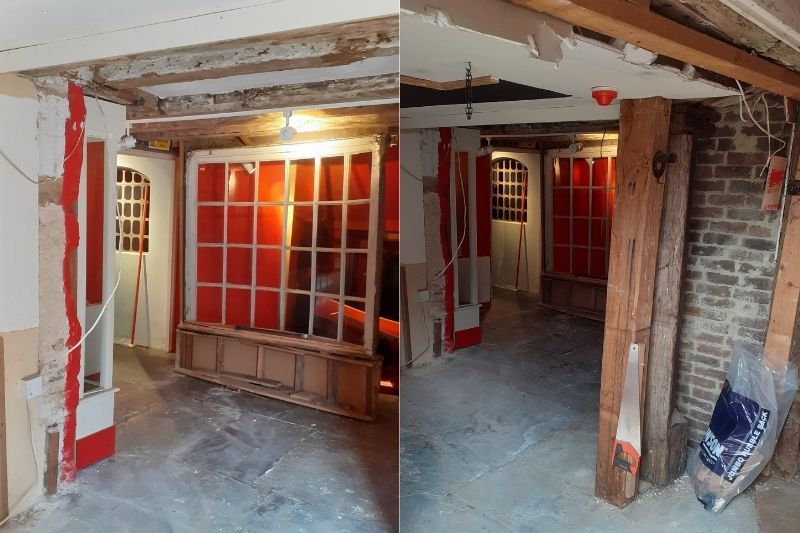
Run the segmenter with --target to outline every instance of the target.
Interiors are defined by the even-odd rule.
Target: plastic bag
[[[691,478],[697,499],[703,504],[704,508],[719,512],[737,495],[746,489],[761,472],[772,455],[779,435],[798,387],[797,367],[791,363],[779,371],[768,369],[761,360],[762,351],[755,352],[740,344],[734,344],[733,353],[726,381],[716,403],[708,429],[702,441],[687,461],[687,472]]]

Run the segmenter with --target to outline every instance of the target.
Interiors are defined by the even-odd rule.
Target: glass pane
[[[606,189],[593,189],[591,193],[591,212],[593,217],[605,217],[607,213],[607,200]]]
[[[558,158],[554,160],[554,177],[553,181],[554,187],[565,187],[569,186],[570,170],[569,171],[570,159],[566,158]]]
[[[606,176],[608,172],[608,159],[604,157],[603,159],[598,158],[593,160],[592,165],[592,185],[596,187],[606,187]]]
[[[227,242],[237,244],[251,244],[253,241],[253,206],[228,206],[227,235]]]
[[[339,248],[341,245],[342,221],[342,212],[343,210],[341,205],[320,205],[318,208],[318,222],[317,247],[324,248]]]
[[[573,203],[572,208],[572,212],[573,216],[589,216],[589,189],[573,189],[573,194],[572,199]]]
[[[553,221],[553,243],[559,245],[570,245],[570,233],[569,218],[555,218]]]
[[[316,279],[316,291],[331,294],[339,294],[340,290],[341,258],[341,254],[337,252],[317,252]]]
[[[280,161],[265,161],[260,163],[259,174],[259,187],[258,202],[284,202],[285,168],[285,161]]]
[[[605,249],[591,249],[591,256],[590,275],[596,277],[606,277],[606,272]]]
[[[307,159],[303,160],[291,161],[289,171],[290,201],[294,201],[298,202],[305,201],[313,201],[314,197],[314,171],[315,159]]]
[[[281,251],[276,249],[258,249],[256,260],[256,283],[258,286],[279,288],[281,279]]]
[[[222,283],[222,254],[223,248],[219,247],[215,248],[202,247],[198,247],[197,252],[197,281],[203,283]]]
[[[347,296],[366,297],[366,284],[367,262],[367,255],[363,253],[348,253],[346,258],[345,281],[345,293]]]
[[[199,206],[197,209],[197,243],[222,243],[224,238],[224,212],[222,206]]]
[[[305,294],[286,293],[286,318],[285,331],[307,334],[309,325],[309,314],[310,310],[309,306],[310,300],[310,296]]]
[[[198,201],[202,202],[211,201],[224,201],[225,187],[225,163],[211,163],[199,165],[198,170]]]
[[[264,291],[260,290],[256,291],[254,327],[277,330],[280,329],[279,319],[280,315],[280,293],[271,291]]]
[[[359,154],[351,156],[350,169],[350,173],[348,183],[348,199],[368,199],[370,195],[372,156],[371,152]]]
[[[228,284],[247,285],[251,285],[252,281],[251,271],[252,269],[252,250],[248,248],[227,248],[226,276]]]
[[[555,273],[570,274],[570,248],[565,246],[554,246],[553,251],[553,270]]]
[[[573,219],[572,224],[572,244],[575,245],[587,246],[589,239],[589,229],[588,219]]]
[[[222,319],[222,307],[221,303],[222,297],[222,289],[219,287],[196,287],[196,318],[198,322],[221,323]]]
[[[553,191],[553,214],[556,216],[570,216],[570,198],[569,189],[557,189]]]
[[[365,249],[368,248],[369,222],[369,204],[347,205],[347,236],[346,247],[351,248]]]
[[[312,247],[313,225],[313,206],[294,206],[289,213],[290,218],[288,230],[291,234],[286,237],[291,246],[308,247]]]
[[[310,291],[311,287],[311,261],[312,253],[309,251],[288,251],[289,258],[288,267],[287,288]]]
[[[233,326],[250,327],[250,299],[251,293],[249,289],[227,289],[226,294],[226,314],[225,323]]]
[[[364,340],[364,325],[365,315],[363,302],[345,301],[343,336],[343,341],[358,344],[363,344]]]
[[[577,275],[588,275],[589,271],[588,258],[588,248],[579,248],[573,247],[572,252],[572,274]]]
[[[592,219],[591,224],[591,245],[597,247],[605,247],[607,242],[610,228],[610,224],[604,219]]]
[[[254,179],[255,167],[254,163],[233,163],[229,165],[228,188],[228,202],[254,202]]]
[[[577,159],[573,159],[573,186],[589,186],[589,167],[588,162],[584,159]]]
[[[282,245],[282,234],[284,210],[283,206],[258,206],[257,236],[257,243],[264,245]]]
[[[321,159],[319,191],[319,201],[338,201],[342,200],[344,171],[344,157],[329,157]]]
[[[319,295],[316,299],[314,320],[313,327],[313,334],[317,336],[333,339],[337,339],[338,329],[339,305],[339,300]]]

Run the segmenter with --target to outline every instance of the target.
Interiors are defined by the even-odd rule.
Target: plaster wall
[[[143,155],[118,155],[117,165],[138,171],[150,180],[150,236],[149,251],[143,257],[137,317],[136,344],[164,350],[169,350],[171,304],[172,300],[173,261],[172,250],[175,160]],[[121,282],[116,294],[114,309],[114,336],[119,342],[130,343],[130,338],[138,257],[137,253],[124,252],[117,255],[122,269]]]

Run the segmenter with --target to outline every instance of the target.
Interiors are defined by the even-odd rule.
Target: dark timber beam
[[[619,120],[601,120],[599,121],[578,121],[572,122],[538,123],[509,124],[485,126],[480,127],[481,135],[487,136],[504,137],[526,136],[533,135],[552,135],[569,134],[613,132],[617,132],[619,128]]]
[[[636,45],[656,53],[664,55],[795,99],[800,99],[800,74],[777,65],[767,60],[654,13],[646,9],[638,9],[626,0],[505,0],[514,4],[551,15],[565,21]]]
[[[620,129],[618,145],[616,192],[614,222],[611,228],[610,257],[603,347],[595,492],[597,496],[619,507],[623,507],[633,500],[638,490],[638,476],[613,464],[612,455],[617,428],[630,345],[639,344],[640,390],[639,414],[644,411],[644,400],[647,395],[646,378],[654,294],[654,282],[659,243],[664,186],[652,173],[653,156],[659,151],[667,152],[671,102],[660,97],[635,100],[622,100],[620,107]]]
[[[203,94],[172,97],[147,101],[145,105],[128,107],[127,120],[137,120],[164,117],[180,117],[257,110],[265,110],[285,108],[322,106],[335,103],[359,102],[395,98],[399,97],[399,74],[389,74],[348,79],[328,80],[319,82],[254,88],[222,94]]]
[[[90,77],[116,89],[121,89],[277,71],[346,65],[369,58],[399,55],[399,19],[395,16],[290,31],[243,39],[127,56],[96,62],[90,62],[22,72],[25,75],[35,77],[84,70],[82,78]]]

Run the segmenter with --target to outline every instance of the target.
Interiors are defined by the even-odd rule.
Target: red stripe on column
[[[455,332],[455,348],[459,349],[474,345],[477,345],[481,343],[481,327],[476,327],[458,331]]]
[[[111,426],[107,428],[77,440],[76,445],[76,468],[81,470],[113,455],[115,451],[115,426]]]
[[[80,341],[82,331],[77,312],[76,302],[72,287],[73,254],[79,246],[79,221],[73,209],[79,194],[83,150],[80,145],[84,142],[84,128],[86,112],[82,90],[77,84],[69,83],[68,90],[69,115],[65,127],[65,156],[61,203],[65,218],[65,238],[66,242],[63,263],[64,295],[69,330],[66,346],[73,347]],[[76,413],[79,399],[79,384],[78,379],[81,361],[81,348],[76,348],[67,355],[64,390],[66,410],[63,433],[61,471],[61,479],[65,482],[73,482],[76,476],[75,449]]]
[[[440,141],[438,147],[438,186],[437,190],[440,202],[440,233],[442,248],[442,256],[445,265],[451,261],[450,238],[450,157],[452,132],[450,128],[440,128]],[[444,331],[444,352],[451,353],[455,350],[454,341],[454,270],[451,264],[444,274],[444,300],[445,314],[443,327]]]

